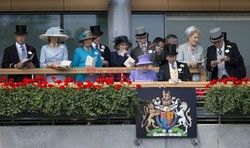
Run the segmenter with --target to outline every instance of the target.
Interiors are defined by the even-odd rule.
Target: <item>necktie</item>
[[[222,51],[220,47],[218,52],[221,56],[222,52]]]
[[[21,50],[21,55],[23,59],[24,59],[26,55],[25,50],[23,45],[20,46]]]
[[[175,65],[173,64],[171,64],[171,68],[174,69],[175,69]]]
[[[95,47],[97,49],[99,49],[97,43]]]
[[[144,53],[145,55],[147,53],[147,49],[146,46],[142,46],[142,50]]]

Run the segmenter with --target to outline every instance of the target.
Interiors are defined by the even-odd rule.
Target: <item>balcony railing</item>
[[[90,123],[95,124],[121,124],[119,123],[126,124],[135,124],[135,118],[129,118],[122,116],[108,116],[102,117],[95,119],[90,119],[70,117],[65,116],[61,117],[49,117],[49,116],[33,114],[29,113],[30,114],[23,114],[16,117],[0,117],[0,124],[5,125],[9,125],[32,124],[48,124],[52,125],[57,124],[86,124]],[[47,68],[41,69],[0,69],[0,75],[19,74],[71,74],[106,73],[127,73],[132,72],[133,68],[110,67],[108,68],[74,68],[67,70],[59,70]],[[232,114],[227,114],[222,117],[217,115],[212,114],[204,111],[204,96],[200,96],[198,93],[197,98],[197,123],[219,123],[228,122],[250,123],[250,115]],[[171,84],[167,82],[134,82],[130,87],[135,87],[137,83],[144,87],[186,87],[200,89],[204,89],[204,88],[208,82],[206,82],[206,71],[203,69],[190,69],[191,73],[193,74],[197,73],[201,75],[201,82],[184,82],[177,84]],[[158,72],[159,68],[152,68],[154,70]],[[250,83],[247,84],[250,86]]]

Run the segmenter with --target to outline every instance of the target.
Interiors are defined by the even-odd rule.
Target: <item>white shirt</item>
[[[98,44],[98,45],[93,42],[92,43],[92,47],[95,48],[97,47],[99,51],[100,47],[100,44]]]
[[[173,64],[169,63],[169,64],[170,78],[176,80],[178,79],[178,73],[176,60]],[[173,66],[172,67],[172,65],[173,65]],[[175,68],[172,68],[173,67]]]
[[[21,49],[22,44],[21,46],[20,44],[16,42],[16,46],[18,53],[19,59],[22,60],[27,58],[27,49],[25,44],[23,44],[23,47],[25,51],[25,57],[22,56],[22,47]]]
[[[218,64],[218,78],[220,78],[224,75],[225,75],[229,76],[225,68],[225,62],[224,61]],[[218,62],[223,56],[224,58],[224,54],[225,42],[223,42],[223,44],[222,49],[221,47],[222,52],[220,56],[219,51],[220,50],[218,47],[216,51],[217,51],[217,58]]]

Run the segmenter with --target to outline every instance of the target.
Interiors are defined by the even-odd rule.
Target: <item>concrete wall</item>
[[[137,146],[134,144],[135,136],[135,125],[120,125],[88,126],[84,125],[80,126],[10,126],[12,127],[4,126],[0,126],[0,148],[185,148],[250,148],[250,125],[207,125],[203,124],[198,126],[198,135],[197,139],[199,140],[198,145],[192,145],[192,139],[178,138],[170,138],[166,139],[162,138],[140,139],[142,145]]]

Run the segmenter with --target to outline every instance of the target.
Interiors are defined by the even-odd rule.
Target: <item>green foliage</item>
[[[231,112],[238,111],[244,114],[249,113],[250,111],[250,87],[246,86],[238,85],[234,85],[236,86],[228,87],[223,86],[215,87],[210,87],[205,98],[205,106],[204,106],[206,111],[216,114],[220,114],[223,115],[226,113]]]
[[[109,85],[100,89],[92,89],[88,88],[84,89],[79,89],[68,87],[61,89],[56,87],[50,88],[42,88],[31,85],[26,86],[18,87],[15,89],[9,88],[7,91],[3,88],[0,89],[0,115],[9,116],[14,116],[19,113],[26,112],[30,112],[43,113],[47,115],[53,116],[68,115],[76,116],[93,117],[99,117],[105,115],[114,115],[120,113],[126,114],[128,116],[135,116],[140,101],[135,90],[123,84],[120,89],[114,89],[114,85]]]

